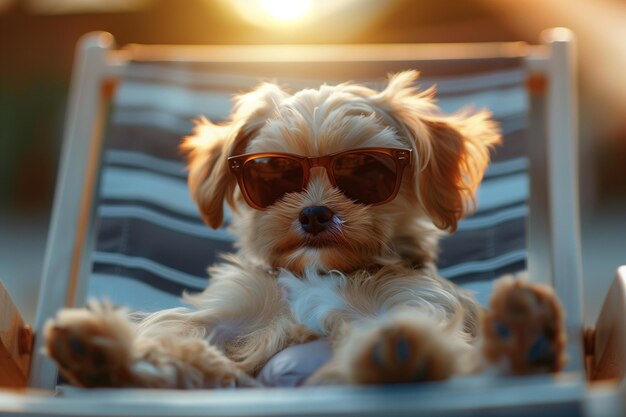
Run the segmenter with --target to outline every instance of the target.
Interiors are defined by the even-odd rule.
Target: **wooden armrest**
[[[31,356],[33,343],[33,333],[31,327],[24,323],[18,310],[5,288],[0,281],[0,387],[25,387],[27,383]]]
[[[617,271],[615,279],[606,297],[595,328],[589,336],[587,346],[587,353],[589,360],[589,374],[592,381],[614,380],[621,381],[626,374],[626,266],[621,266]]]

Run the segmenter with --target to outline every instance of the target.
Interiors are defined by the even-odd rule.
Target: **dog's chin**
[[[336,270],[347,273],[366,267],[371,261],[371,256],[354,249],[350,246],[343,243],[334,238],[320,235],[321,236],[309,237],[302,241],[300,246],[287,253],[279,257],[274,259],[274,267],[287,269],[292,272],[298,274],[302,273],[307,267],[314,265],[326,270]]]
[[[342,242],[333,235],[324,233],[313,236],[308,236],[304,239],[302,243],[302,247],[306,248],[323,249],[331,249],[339,247],[342,245]]]

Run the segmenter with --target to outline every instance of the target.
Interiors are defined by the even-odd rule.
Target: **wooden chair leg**
[[[19,312],[9,295],[5,287],[0,282],[0,387],[26,387],[28,379],[29,369],[34,337],[31,327],[23,321]]]
[[[590,334],[593,340],[588,342],[587,354],[590,358],[588,369],[591,381],[622,380],[626,375],[626,360],[624,354],[626,347],[626,325],[625,321],[626,313],[626,267],[622,266],[618,269],[616,277],[606,297],[595,328]]]

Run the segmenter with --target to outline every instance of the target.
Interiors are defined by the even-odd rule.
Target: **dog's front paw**
[[[486,360],[497,367],[501,373],[519,375],[560,371],[566,362],[565,346],[566,342],[562,309],[558,300],[551,288],[545,285],[527,282],[520,278],[514,279],[510,275],[497,281],[490,301],[490,309],[484,316],[484,339],[483,352]]]
[[[131,384],[130,378],[131,350],[133,338],[133,329],[124,312],[119,310],[107,303],[91,303],[88,309],[69,309],[60,311],[56,318],[47,322],[44,329],[45,347],[46,353],[58,363],[61,374],[74,384],[85,387],[117,387]]]
[[[350,366],[349,373],[351,382],[362,384],[378,384],[401,383],[444,380],[461,370],[459,364],[463,357],[463,343],[453,339],[453,335],[445,331],[431,319],[425,317],[405,316],[380,325],[361,334],[352,345],[356,352]]]

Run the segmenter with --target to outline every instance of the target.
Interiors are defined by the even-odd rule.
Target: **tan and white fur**
[[[320,87],[290,95],[274,84],[263,84],[253,91],[238,97],[230,121],[220,125],[203,120],[182,146],[189,158],[189,188],[206,223],[215,229],[223,223],[225,201],[233,208],[232,232],[236,237],[236,252],[209,269],[209,286],[203,292],[183,296],[192,307],[130,315],[105,303],[95,303],[88,309],[63,311],[46,326],[47,352],[59,363],[62,373],[73,383],[84,386],[126,386],[192,388],[256,385],[254,377],[270,358],[288,346],[327,337],[333,346],[333,358],[309,378],[309,383],[387,383],[445,379],[455,374],[476,372],[483,365],[481,335],[482,309],[469,293],[438,276],[436,262],[440,235],[455,230],[460,219],[473,207],[475,191],[488,164],[490,148],[500,142],[499,130],[486,111],[442,115],[434,101],[434,88],[421,92],[413,86],[418,73],[410,71],[392,76],[382,92],[354,84]],[[227,157],[243,153],[284,152],[312,157],[363,147],[411,148],[415,157],[410,170],[405,170],[400,191],[393,201],[379,205],[356,204],[331,185],[323,168],[313,168],[306,191],[289,194],[262,212],[247,206],[227,165]],[[301,209],[311,206],[327,206],[334,213],[333,224],[321,239],[307,237],[297,219]]]

